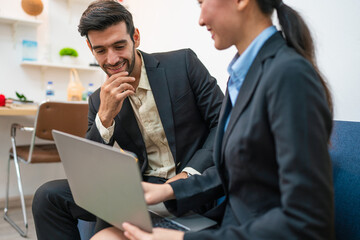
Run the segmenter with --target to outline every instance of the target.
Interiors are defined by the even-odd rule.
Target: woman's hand
[[[155,184],[144,182],[142,182],[142,186],[144,191],[144,195],[146,202],[148,205],[152,205],[165,201],[173,199],[175,199],[175,196],[172,187],[168,184]]]
[[[117,228],[113,227],[107,228],[102,230],[93,236],[90,240],[166,240],[170,239],[175,240],[183,240],[184,233],[179,231],[160,228],[154,228],[152,233],[145,232],[141,230],[137,227],[128,223],[124,223],[123,226],[125,233]]]
[[[148,233],[141,230],[137,227],[128,223],[123,223],[123,227],[125,231],[124,234],[128,239],[133,240],[166,240],[170,239],[175,240],[182,240],[184,235],[184,232],[173,230],[161,228],[154,228],[152,233]]]
[[[102,230],[95,234],[90,240],[129,240],[124,236],[124,232],[114,227],[110,227]]]

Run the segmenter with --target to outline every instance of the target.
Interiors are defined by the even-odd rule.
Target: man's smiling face
[[[96,59],[101,67],[105,72],[109,76],[120,72],[127,71],[130,76],[134,68],[135,62],[135,49],[138,45],[137,43],[132,41],[130,36],[127,30],[125,22],[120,22],[120,23],[113,25],[102,31],[92,30],[88,32],[88,39],[90,42],[92,51]]]

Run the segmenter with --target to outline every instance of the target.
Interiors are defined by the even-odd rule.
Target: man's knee
[[[46,183],[42,185],[36,190],[33,201],[32,206],[32,210],[34,215],[38,214],[45,210],[55,206],[57,202],[61,199],[64,199],[61,201],[64,201],[65,196],[70,194],[70,192],[68,184],[66,180],[55,180]]]

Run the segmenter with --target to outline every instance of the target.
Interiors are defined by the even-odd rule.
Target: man
[[[112,145],[116,142],[120,147],[137,155],[139,164],[145,181],[156,183],[169,182],[195,174],[200,174],[206,169],[213,165],[212,150],[219,113],[223,95],[213,78],[191,50],[181,50],[167,53],[147,54],[136,49],[140,44],[140,35],[138,29],[134,28],[131,14],[121,5],[115,1],[108,0],[93,2],[83,14],[79,26],[79,31],[81,35],[86,37],[89,48],[108,77],[104,84],[89,98],[89,126],[86,138],[99,142]],[[77,228],[77,219],[95,220],[95,217],[75,204],[66,180],[59,180],[46,183],[37,190],[33,202],[33,212],[38,239],[72,239],[79,239],[79,234]]]

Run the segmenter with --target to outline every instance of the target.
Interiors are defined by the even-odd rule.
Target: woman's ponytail
[[[288,45],[296,50],[297,52],[311,63],[316,71],[325,90],[327,100],[331,113],[333,110],[333,106],[331,94],[323,77],[316,63],[315,51],[314,46],[313,40],[309,29],[303,19],[298,13],[298,12],[282,2],[282,0],[257,0],[259,7],[264,14],[271,14],[275,8],[276,9],[279,22]]]

